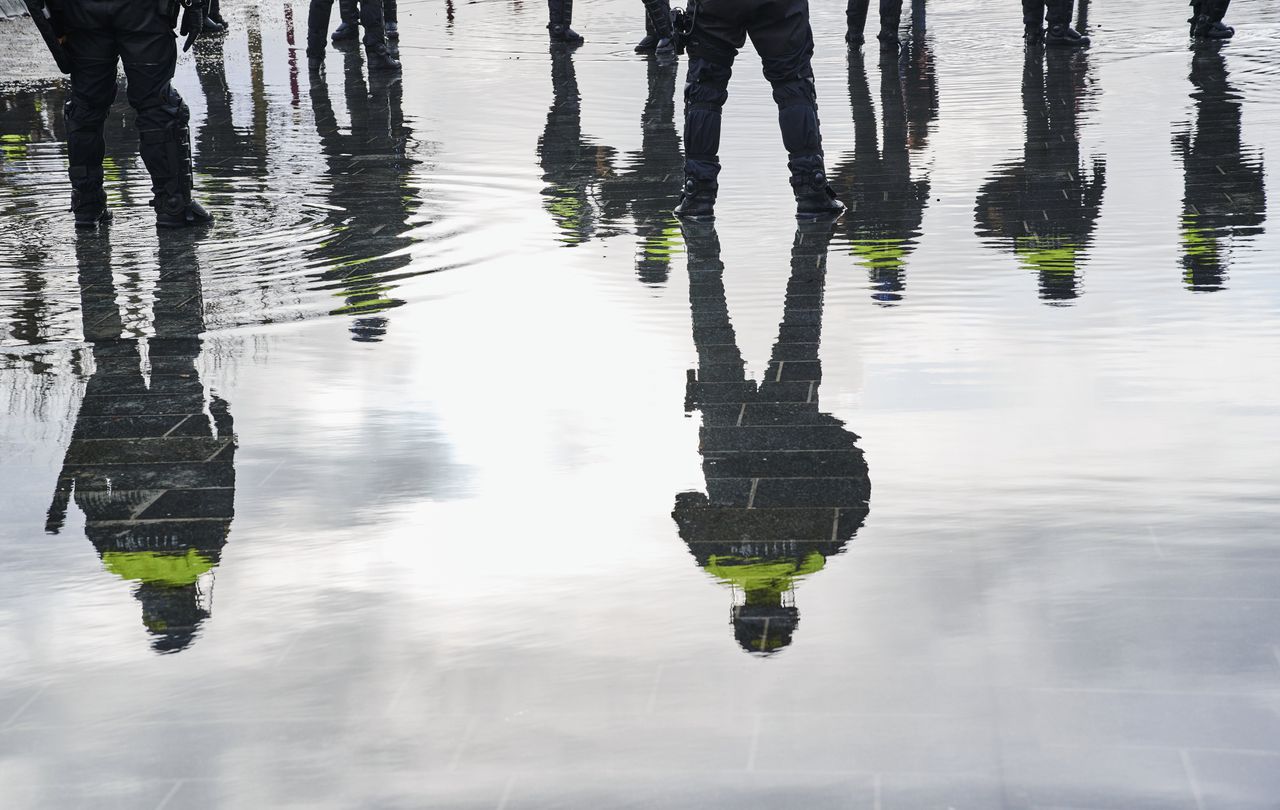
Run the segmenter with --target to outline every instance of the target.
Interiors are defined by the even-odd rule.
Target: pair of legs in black
[[[158,228],[209,224],[213,219],[192,197],[193,184],[188,107],[171,84],[178,54],[173,30],[178,6],[163,10],[155,3],[132,0],[96,0],[92,3],[72,2],[61,5],[58,12],[67,32],[66,45],[73,62],[71,75],[72,97],[65,109],[73,212],[78,227],[91,228],[110,219],[103,187],[104,125],[117,93],[117,63],[123,62],[129,102],[135,111],[141,157],[152,179],[153,200]]]
[[[1190,0],[1193,12],[1189,22],[1191,26],[1191,36],[1196,38],[1209,39],[1228,39],[1234,36],[1235,31],[1233,27],[1225,25],[1223,21],[1231,0]]]
[[[1084,47],[1090,45],[1090,40],[1071,27],[1074,0],[1023,0],[1023,17],[1025,29],[1025,36],[1028,42],[1037,43],[1043,41],[1046,45],[1072,47]],[[1043,26],[1046,21],[1048,25],[1047,34]]]
[[[359,37],[358,27],[361,23],[361,13],[356,0],[339,0],[341,22],[332,35],[333,41],[354,40]],[[382,16],[385,35],[388,40],[398,40],[398,0],[382,0]]]
[[[643,0],[646,13],[645,23],[646,35],[634,48],[637,53],[659,52],[664,53],[674,53],[674,46],[671,41],[672,35],[671,7],[670,0]]]
[[[898,31],[900,24],[903,0],[879,0],[880,31],[877,37],[883,48],[896,49],[899,43]],[[849,0],[846,11],[847,23],[846,41],[850,45],[861,45],[864,41],[864,30],[871,0]]]
[[[690,57],[685,92],[685,185],[676,215],[696,219],[712,219],[720,169],[718,153],[723,110],[734,59],[749,35],[762,60],[764,75],[771,84],[797,204],[797,217],[813,218],[837,215],[844,209],[827,182],[811,61],[814,47],[807,0],[702,0],[696,15],[688,47]]]
[[[358,32],[358,24],[347,19],[357,17],[365,30],[363,41],[371,70],[392,71],[401,69],[401,64],[389,46],[384,15],[384,0],[339,0],[343,22],[333,36],[335,44],[341,41],[354,39]],[[307,57],[315,63],[323,61],[333,0],[311,0],[309,8],[307,42]]]

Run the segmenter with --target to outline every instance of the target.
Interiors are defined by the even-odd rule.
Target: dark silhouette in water
[[[930,177],[913,178],[911,153],[921,151],[927,140],[929,127],[937,117],[938,97],[931,52],[922,34],[915,34],[905,42],[901,60],[895,51],[880,55],[880,101],[883,138],[877,149],[877,121],[863,55],[857,49],[848,54],[849,87],[855,132],[855,149],[833,169],[832,185],[849,207],[838,226],[845,233],[853,253],[868,269],[876,301],[891,306],[902,299],[905,263],[921,235],[923,215],[930,196]]]
[[[344,92],[352,127],[345,134],[337,123],[323,70],[311,71],[311,101],[322,150],[327,163],[332,208],[327,221],[333,235],[315,250],[311,256],[327,267],[320,275],[322,289],[330,289],[346,300],[330,314],[353,316],[351,329],[353,340],[371,342],[380,340],[387,331],[386,311],[405,303],[391,295],[395,281],[413,273],[402,272],[411,265],[409,220],[420,206],[419,195],[409,178],[418,161],[410,155],[412,132],[403,117],[401,81],[374,73],[366,86],[358,50],[344,51]]]
[[[665,283],[669,275],[671,258],[679,243],[679,223],[670,210],[670,197],[680,181],[683,164],[679,135],[675,123],[675,94],[677,63],[672,59],[651,56],[647,59],[648,77],[648,93],[641,119],[642,145],[640,151],[627,155],[632,168],[604,179],[601,190],[606,216],[613,222],[630,212],[640,243],[636,259],[637,277],[645,284],[657,285]]]
[[[748,380],[727,307],[718,237],[710,225],[685,226],[694,339],[699,367],[689,375],[685,409],[701,411],[700,450],[707,491],[677,494],[673,517],[699,566],[734,588],[735,597],[730,618],[737,641],[749,653],[770,654],[790,644],[800,618],[793,594],[798,580],[823,568],[827,559],[839,553],[862,525],[869,511],[870,484],[867,464],[852,432],[837,418],[820,410],[821,363],[819,357],[827,251],[832,231],[831,223],[802,224],[795,233],[783,318],[763,382]]]
[[[1027,129],[1023,159],[1002,166],[978,194],[976,209],[977,231],[981,237],[993,239],[1011,249],[1026,267],[1037,272],[1041,299],[1052,304],[1065,304],[1079,296],[1078,279],[1079,264],[1091,244],[1104,193],[1106,173],[1105,159],[1099,156],[1086,163],[1082,157],[1079,139],[1079,113],[1088,83],[1086,54],[1080,51],[1026,49],[1022,94]]]
[[[1258,236],[1264,231],[1266,200],[1263,163],[1260,152],[1243,147],[1241,130],[1242,114],[1241,96],[1230,83],[1225,59],[1216,44],[1205,44],[1194,50],[1190,78],[1194,88],[1191,97],[1195,103],[1195,124],[1174,136],[1174,150],[1184,166],[1185,188],[1181,221],[1183,281],[1191,291],[1204,292],[1223,289],[1231,244]]]
[[[77,247],[84,331],[93,363],[48,516],[46,531],[60,532],[72,498],[84,515],[86,533],[108,570],[133,583],[154,650],[163,653],[178,652],[191,644],[202,622],[210,616],[209,585],[227,540],[234,513],[236,445],[229,405],[203,385],[196,363],[201,353],[204,324],[199,265],[193,240],[187,233],[162,236],[154,308],[154,337],[144,341],[122,337],[123,325],[112,280],[109,244],[106,236],[79,236]]]
[[[562,243],[569,246],[585,243],[595,236],[601,217],[599,196],[599,183],[612,173],[616,151],[611,147],[596,144],[584,137],[581,122],[581,99],[571,49],[553,43],[551,50],[553,101],[548,111],[546,125],[537,147],[546,187],[543,191],[544,205],[560,229]]]

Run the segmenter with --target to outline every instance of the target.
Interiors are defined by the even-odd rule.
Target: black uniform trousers
[[[354,25],[358,21],[364,29],[363,44],[368,48],[386,44],[386,38],[384,20],[384,8],[382,0],[340,0],[340,13],[342,21]],[[307,39],[307,55],[313,57],[321,57],[325,51],[332,12],[333,0],[311,0],[309,5]]]
[[[1073,14],[1073,0],[1023,0],[1023,11],[1024,23],[1026,27],[1039,29],[1045,21],[1051,27],[1057,25],[1070,26]]]
[[[879,0],[879,9],[881,24],[880,33],[895,35],[900,25],[903,0]],[[848,32],[859,36],[863,34],[871,0],[849,0],[846,11]]]
[[[696,180],[715,180],[720,170],[718,155],[722,118],[733,62],[748,36],[762,59],[764,75],[772,86],[774,100],[778,107],[779,123],[793,179],[808,180],[824,171],[812,62],[814,44],[807,0],[701,0],[688,48],[689,63],[685,96],[685,175]]]
[[[57,10],[67,32],[66,46],[73,62],[71,75],[72,97],[66,106],[70,176],[73,188],[79,191],[96,191],[103,185],[104,125],[117,93],[117,64],[122,61],[127,83],[127,97],[135,112],[141,155],[151,177],[156,195],[177,196],[190,193],[189,109],[172,85],[177,55],[173,15],[162,12],[156,0],[63,0]]]

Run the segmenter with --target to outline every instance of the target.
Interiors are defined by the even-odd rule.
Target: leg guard
[[[779,124],[784,144],[789,156],[788,164],[794,183],[798,180],[808,182],[817,175],[823,175],[822,184],[826,183],[814,81],[811,77],[773,80],[773,97],[778,107]]]
[[[660,38],[669,40],[672,35],[672,30],[670,0],[644,0],[647,22],[647,31],[652,25],[652,31]]]
[[[690,60],[685,91],[685,173],[687,177],[703,181],[715,181],[720,171],[718,155],[722,121],[722,110],[728,96],[727,87],[732,72],[731,67],[715,64],[699,56]]]
[[[138,110],[137,120],[141,156],[152,179],[153,202],[158,218],[180,216],[191,202],[193,175],[189,126],[190,110],[177,92],[170,86],[166,86],[154,104]]]
[[[100,105],[89,106],[74,99],[66,104],[65,113],[68,135],[69,175],[72,187],[71,206],[78,227],[92,227],[106,218],[106,199],[103,187],[103,162],[105,153],[104,124],[115,95],[114,90],[111,98],[103,99]]]

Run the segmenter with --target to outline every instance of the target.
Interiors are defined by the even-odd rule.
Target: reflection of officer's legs
[[[86,12],[78,7],[70,15],[73,68],[71,76],[72,96],[65,109],[68,143],[69,172],[72,188],[72,208],[77,226],[92,227],[108,217],[103,186],[103,161],[105,153],[104,124],[116,95],[117,83],[116,75],[117,55],[113,38],[90,19],[80,19]]]

